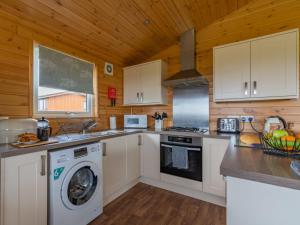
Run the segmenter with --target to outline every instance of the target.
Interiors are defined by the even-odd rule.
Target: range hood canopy
[[[165,86],[180,87],[193,86],[197,86],[208,85],[208,80],[201,74],[196,70],[195,51],[195,30],[191,29],[182,34],[180,38],[180,55],[181,71],[172,76],[164,81],[163,83]]]

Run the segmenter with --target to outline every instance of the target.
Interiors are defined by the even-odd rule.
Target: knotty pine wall
[[[261,129],[265,117],[272,115],[279,115],[285,118],[287,121],[294,122],[294,129],[300,132],[300,100],[259,101],[232,103],[215,103],[212,101],[213,87],[213,53],[212,48],[215,46],[243,40],[300,27],[300,0],[254,0],[253,2],[221,20],[218,21],[197,32],[197,69],[206,76],[210,83],[210,87],[209,91],[210,97],[210,129],[216,129],[216,121],[218,117],[224,117],[230,115],[254,115],[257,121],[256,126]],[[168,76],[175,73],[180,69],[179,58],[179,46],[175,45],[167,49],[152,57],[149,61],[161,58],[167,61],[169,67]],[[154,107],[134,108],[134,112],[138,112],[151,114],[155,111],[166,111],[170,116],[172,112],[171,102],[172,98],[170,94],[169,99],[169,105],[166,107]],[[251,130],[247,125],[246,129]]]
[[[104,61],[89,52],[89,49],[81,49],[79,42],[77,47],[71,44],[68,39],[53,35],[47,31],[34,32],[31,28],[29,23],[26,27],[18,18],[13,15],[8,14],[0,10],[0,116],[8,116],[14,118],[23,118],[32,117],[32,74],[31,69],[33,40],[44,45],[70,54],[89,61],[96,63],[98,71],[98,118],[98,129],[107,129],[109,126],[109,115],[113,114],[117,116],[118,127],[122,127],[123,123],[123,113],[130,113],[130,108],[122,107],[123,99],[123,83],[122,66],[114,65],[114,77],[105,76],[103,72]],[[107,88],[110,86],[117,88],[117,96],[116,107],[110,107],[110,102],[107,98]],[[74,124],[79,124],[83,119],[74,119],[70,120],[60,119],[51,119],[51,124],[57,131],[58,123],[70,122]]]

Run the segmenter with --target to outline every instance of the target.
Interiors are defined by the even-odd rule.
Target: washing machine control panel
[[[88,152],[87,147],[83,147],[81,148],[75,149],[74,152],[74,158],[76,158],[86,156],[88,155]]]

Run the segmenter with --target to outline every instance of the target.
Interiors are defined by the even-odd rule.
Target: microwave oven
[[[124,115],[124,128],[147,128],[147,115]]]

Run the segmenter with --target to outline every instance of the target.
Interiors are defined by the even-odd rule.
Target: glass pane
[[[68,197],[71,203],[75,205],[80,205],[88,201],[92,196],[96,188],[97,184],[97,177],[95,177],[93,173],[90,169],[89,167],[84,167],[80,169],[72,176],[72,177],[68,186]]]
[[[38,111],[59,112],[89,112],[88,105],[88,94],[67,91],[65,90],[54,89],[52,88],[38,87]]]

